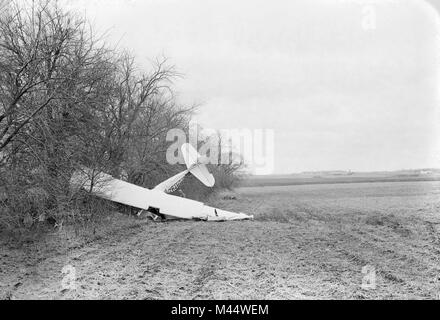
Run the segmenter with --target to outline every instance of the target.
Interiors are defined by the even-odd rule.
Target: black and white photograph
[[[440,300],[440,0],[0,0],[0,300],[139,300],[170,301],[163,311],[171,320],[246,315],[270,316],[276,309],[269,301],[328,300]]]

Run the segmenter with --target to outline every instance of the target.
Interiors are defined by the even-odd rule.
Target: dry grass
[[[218,195],[210,203],[226,209],[247,212],[255,215],[255,221],[212,223],[188,221],[153,223],[124,216],[112,216],[105,230],[85,241],[59,232],[45,242],[44,248],[33,242],[18,248],[1,246],[2,267],[0,292],[7,293],[9,298],[100,298],[104,299],[123,298],[146,299],[185,298],[304,299],[316,298],[371,299],[434,299],[440,292],[439,280],[440,270],[439,212],[440,206],[440,182],[412,182],[408,183],[391,183],[250,188],[243,188],[234,194]],[[77,290],[61,291],[62,269],[67,264],[75,266],[77,275]],[[364,275],[361,269],[367,265],[373,266],[376,271],[376,288],[367,290],[361,286]]]

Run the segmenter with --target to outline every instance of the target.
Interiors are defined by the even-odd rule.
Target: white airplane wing
[[[211,207],[205,205],[201,202],[176,196],[170,195],[158,190],[151,190],[120,180],[114,178],[104,173],[99,173],[93,176],[91,175],[91,171],[84,170],[75,172],[71,180],[72,184],[83,188],[102,198],[141,209],[147,210],[150,208],[156,208],[162,214],[185,219],[199,219],[211,221],[252,219],[253,216],[240,213],[236,213],[218,209]]]

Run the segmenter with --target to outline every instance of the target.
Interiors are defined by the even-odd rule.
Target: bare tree
[[[165,156],[168,145],[166,139],[167,130],[174,128],[188,129],[189,121],[195,109],[178,104],[173,93],[173,81],[180,76],[165,58],[155,60],[148,72],[137,67],[134,57],[109,48],[103,39],[95,35],[92,28],[83,17],[62,10],[54,0],[11,3],[0,19],[0,181],[3,187],[0,191],[0,209],[8,214],[20,224],[24,219],[23,215],[30,215],[34,221],[43,215],[65,216],[78,204],[89,203],[81,211],[92,212],[97,203],[91,200],[90,195],[70,188],[70,180],[73,173],[85,167],[97,173],[103,171],[137,184],[150,187],[176,172],[177,168],[168,164]]]
[[[0,149],[2,164],[15,172],[14,179],[10,184],[24,189],[37,185],[43,188],[50,196],[50,202],[53,206],[58,203],[57,197],[67,195],[69,176],[76,162],[80,162],[89,155],[91,137],[96,137],[100,129],[95,123],[94,114],[106,104],[112,85],[112,74],[114,67],[114,60],[110,50],[103,45],[99,45],[100,39],[95,39],[84,19],[62,11],[54,2],[46,1],[27,6],[12,4],[7,12],[0,17]]]

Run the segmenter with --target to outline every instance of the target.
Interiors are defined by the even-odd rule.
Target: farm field
[[[221,222],[173,221],[161,223],[117,214],[109,214],[107,227],[86,239],[76,237],[68,230],[53,233],[42,239],[36,239],[18,244],[3,239],[0,248],[0,298],[7,299],[43,298],[58,299],[281,299],[440,299],[440,182],[436,181],[388,182],[254,187],[243,187],[232,193],[220,193],[209,201],[221,208],[255,214],[255,221]],[[75,287],[63,288],[66,267],[75,271]],[[367,287],[361,285],[367,276],[369,280]]]
[[[262,186],[286,186],[293,185],[316,184],[352,183],[383,182],[399,182],[422,181],[440,181],[440,169],[419,169],[417,170],[409,170],[369,172],[334,171],[310,172],[279,175],[273,175],[251,176],[244,182],[244,186],[251,186],[255,187]]]

